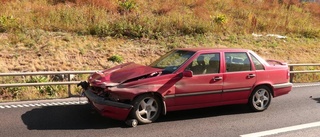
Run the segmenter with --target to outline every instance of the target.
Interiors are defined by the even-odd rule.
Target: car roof
[[[247,52],[252,50],[245,49],[229,48],[178,48],[175,50],[181,50],[190,51],[197,52],[206,51],[221,52]]]

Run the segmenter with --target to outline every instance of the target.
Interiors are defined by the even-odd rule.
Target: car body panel
[[[247,99],[251,92],[254,84],[255,84],[256,80],[256,78],[255,77],[249,78],[250,73],[251,74],[255,74],[255,72],[253,71],[245,71],[243,72],[236,72],[226,73],[223,75],[224,81],[223,86],[223,90],[222,101],[229,101],[236,100]]]
[[[90,76],[88,81],[92,84],[96,84],[98,85],[104,83],[104,82],[109,83],[121,83],[136,77],[141,76],[155,72],[158,72],[162,70],[160,69],[154,68],[137,64],[130,62],[132,63],[126,63],[126,64],[119,67],[114,68],[116,69],[105,70],[101,72],[96,72],[92,75]]]
[[[222,77],[222,75],[220,74],[206,74],[204,75],[196,75],[192,77],[184,77],[175,84],[175,106],[193,104],[200,104],[220,101],[221,97],[222,89],[222,80],[214,80],[215,77]]]

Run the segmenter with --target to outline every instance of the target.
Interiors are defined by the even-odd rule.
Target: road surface
[[[157,122],[145,125],[139,125],[135,128],[127,127],[124,122],[102,117],[90,108],[84,99],[69,101],[62,100],[54,101],[48,101],[26,102],[0,103],[0,137],[16,137],[27,136],[37,137],[66,136],[70,137],[74,136],[85,137],[91,136],[120,137],[196,137],[235,137],[264,136],[287,137],[313,136],[318,137],[320,130],[320,83],[314,84],[294,84],[294,88],[289,94],[272,99],[271,105],[266,111],[253,113],[246,105],[233,105],[183,111],[169,112],[166,116],[162,116]]]

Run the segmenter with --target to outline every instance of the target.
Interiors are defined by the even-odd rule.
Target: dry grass
[[[218,45],[225,45],[224,47],[242,48],[246,48],[254,50],[265,58],[282,60],[291,63],[318,62],[320,58],[318,54],[320,52],[319,45],[319,39],[298,39],[294,38],[282,39],[277,39],[273,37],[254,37],[250,35],[244,36],[216,36],[212,35],[195,37],[184,36],[172,38],[165,38],[159,41],[148,39],[138,39],[136,40],[113,38],[108,37],[102,38],[91,36],[80,36],[73,34],[58,32],[48,32],[40,30],[29,31],[22,36],[11,35],[3,33],[1,39],[1,58],[0,63],[3,68],[0,72],[11,72],[15,71],[19,72],[30,71],[51,71],[74,70],[98,70],[111,67],[118,64],[108,61],[108,58],[114,55],[119,55],[124,58],[124,62],[134,62],[147,65],[152,61],[172,48],[181,47],[223,47]],[[12,42],[11,38],[16,39],[15,37],[22,37],[26,39],[16,43],[15,45],[9,44]],[[38,40],[32,39],[33,35],[41,36]]]
[[[255,1],[213,0],[180,0],[176,1],[162,0],[151,1],[137,0],[111,0],[107,1],[101,0],[41,0],[37,1],[15,1],[3,2],[0,10],[3,18],[11,17],[13,21],[2,23],[3,29],[7,31],[30,29],[40,29],[50,31],[57,31],[72,32],[80,34],[92,34],[100,36],[115,36],[120,37],[124,36],[134,38],[139,38],[143,37],[154,38],[179,35],[187,35],[202,34],[210,32],[221,33],[251,34],[252,32],[279,33],[288,35],[306,37],[320,37],[319,26],[320,7],[318,4],[300,3],[296,0],[284,0],[282,4],[274,0]],[[223,14],[228,22],[218,25],[211,17],[215,17]]]
[[[21,72],[22,71],[51,71],[74,70],[98,70],[117,65],[112,62],[108,62],[107,59],[111,56],[116,54],[125,57],[125,62],[135,62],[143,64],[150,63],[150,60],[145,58],[146,56],[153,58],[166,51],[165,47],[155,46],[151,42],[147,45],[142,47],[141,41],[129,41],[121,39],[102,38],[87,36],[79,36],[66,33],[56,32],[49,33],[44,31],[39,30],[37,31],[30,31],[25,35],[19,37],[30,37],[35,33],[41,33],[41,37],[37,42],[33,39],[29,40],[24,40],[18,43],[17,46],[12,47],[8,45],[4,48],[0,49],[1,53],[2,53],[0,63],[3,64],[7,64],[5,68],[1,70],[2,72],[15,71]],[[4,43],[10,43],[10,37],[2,40]],[[139,43],[141,47],[137,46]],[[148,44],[147,42],[142,44]],[[10,36],[13,37],[17,36]]]

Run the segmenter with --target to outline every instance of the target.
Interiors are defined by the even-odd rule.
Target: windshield
[[[166,54],[154,62],[150,65],[152,67],[164,69],[165,72],[170,73],[174,72],[177,69],[186,61],[196,52],[188,51],[178,50],[174,50]]]

